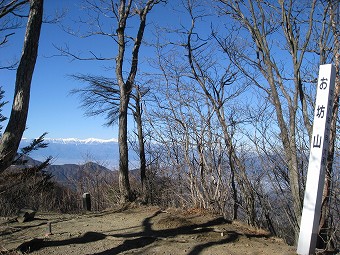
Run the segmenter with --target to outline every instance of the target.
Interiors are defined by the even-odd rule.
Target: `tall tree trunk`
[[[30,10],[27,24],[26,31],[22,53],[16,76],[15,90],[13,104],[9,121],[0,142],[0,173],[10,166],[16,154],[24,131],[26,127],[26,122],[28,114],[30,95],[31,82],[38,53],[38,46],[42,22],[43,12],[43,0],[30,0]]]
[[[129,180],[128,161],[128,153],[127,130],[127,113],[129,101],[129,94],[125,92],[124,88],[121,88],[120,104],[119,115],[119,132],[118,136],[120,160],[119,161],[119,185],[121,196],[121,202],[123,203],[128,202],[131,198],[131,192]]]
[[[330,131],[330,138],[329,149],[326,168],[325,178],[325,182],[323,192],[321,214],[320,222],[319,227],[319,235],[317,245],[318,249],[319,248],[330,250],[334,249],[333,244],[331,237],[331,227],[329,222],[330,216],[330,203],[331,191],[332,177],[336,134],[339,105],[340,87],[339,67],[340,55],[339,51],[340,47],[340,36],[337,28],[338,24],[336,22],[336,15],[339,15],[338,11],[339,9],[339,3],[335,3],[329,2],[330,21],[331,25],[332,32],[334,36],[333,50],[336,73],[335,85],[334,100],[332,112],[332,117]]]
[[[130,87],[126,87],[131,83],[127,84],[124,82],[123,71],[123,67],[125,52],[126,43],[125,40],[125,31],[127,19],[128,18],[131,6],[131,0],[126,7],[125,1],[121,0],[119,8],[119,20],[117,32],[118,42],[118,53],[116,59],[116,70],[115,70],[118,83],[120,90],[119,120],[119,132],[118,136],[119,150],[119,178],[120,198],[122,203],[129,201],[131,195],[129,179],[128,162],[128,155],[127,132],[127,116],[128,106],[130,94]]]

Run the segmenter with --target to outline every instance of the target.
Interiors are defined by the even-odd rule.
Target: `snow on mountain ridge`
[[[43,140],[47,143],[52,143],[71,144],[100,144],[113,143],[117,143],[118,141],[118,140],[114,138],[110,139],[106,139],[90,138],[85,139],[71,138],[46,138]],[[30,139],[24,138],[21,140],[32,140],[34,139]]]
[[[45,140],[46,142],[55,143],[61,143],[68,144],[66,143],[84,144],[95,144],[112,143],[116,143],[117,141],[118,140],[114,138],[110,139],[106,139],[90,138],[85,139],[71,138],[46,138]]]
[[[37,160],[42,161],[52,155],[54,165],[73,164],[82,164],[89,161],[95,162],[99,162],[111,169],[117,169],[119,162],[119,145],[116,139],[104,139],[90,138],[86,139],[68,138],[58,139],[54,138],[46,138],[45,142],[49,144],[46,148],[35,150],[30,153],[30,157]],[[137,168],[139,165],[139,158],[135,151],[130,148],[129,151],[129,165],[133,168]],[[27,146],[33,139],[22,139],[20,148]]]

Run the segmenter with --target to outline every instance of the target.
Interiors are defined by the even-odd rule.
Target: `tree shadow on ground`
[[[100,252],[91,255],[108,255],[117,254],[135,249],[142,248],[150,245],[158,240],[184,235],[194,235],[212,231],[214,227],[227,223],[231,223],[220,217],[201,224],[191,224],[174,228],[157,230],[152,229],[152,224],[151,220],[163,212],[157,211],[152,215],[144,219],[142,223],[143,230],[135,233],[119,234],[106,234],[95,232],[88,232],[81,236],[64,240],[54,240],[34,239],[22,244],[17,248],[23,253],[27,253],[39,250],[46,247],[55,247],[76,244],[82,244],[94,242],[104,239],[109,236],[117,238],[122,238],[124,239],[123,243],[113,248]],[[237,240],[241,235],[249,237],[268,237],[268,235],[249,235],[231,231],[225,232],[226,236],[217,241],[205,242],[194,247],[188,254],[189,255],[199,254],[201,252],[205,249],[212,246],[233,242]]]
[[[42,238],[35,238],[29,241],[23,243],[16,249],[23,253],[27,253],[39,250],[46,247],[56,247],[69,245],[74,244],[83,244],[97,241],[105,239],[107,235],[101,233],[93,232],[86,232],[85,234],[79,237],[72,238],[64,240],[45,240]]]
[[[1,230],[0,231],[0,236],[10,235],[16,232],[18,232],[27,229],[37,227],[44,225],[46,225],[46,222],[42,222],[42,223],[31,225],[19,226],[21,225],[10,227],[5,228]]]
[[[156,230],[152,229],[152,225],[151,220],[155,217],[161,213],[161,211],[158,211],[151,216],[146,218],[145,218],[142,224],[143,226],[143,231],[134,233],[122,234],[117,234],[109,235],[118,238],[126,238],[126,240],[120,245],[111,249],[102,252],[91,254],[94,255],[108,255],[117,254],[121,252],[125,252],[133,249],[142,248],[146,246],[151,244],[160,239],[173,237],[183,235],[191,235],[200,234],[212,231],[212,227],[216,227],[216,226],[231,222],[226,220],[222,217],[214,219],[205,223],[199,224],[193,224],[186,226],[182,226],[175,228],[160,230]],[[194,247],[188,254],[189,255],[199,254],[201,252],[205,249],[212,246],[217,245],[233,242],[237,240],[241,235],[247,236],[248,238],[255,237],[269,237],[269,235],[251,235],[238,233],[233,231],[228,231],[226,236],[222,239],[218,241],[214,241],[201,244]]]

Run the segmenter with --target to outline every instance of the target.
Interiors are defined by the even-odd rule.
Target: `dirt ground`
[[[21,223],[8,219],[0,219],[0,254],[16,254],[53,255],[83,254],[100,255],[125,254],[155,254],[192,255],[196,254],[257,255],[271,255],[275,254],[290,255],[295,254],[295,248],[287,245],[281,239],[272,237],[262,230],[253,229],[243,224],[226,222],[223,218],[193,210],[189,211],[181,211],[173,209],[163,210],[157,207],[131,207],[127,209],[116,211],[112,210],[99,213],[88,213],[80,215],[73,215],[42,213],[36,215],[33,221]],[[49,235],[48,223],[51,223],[52,231]]]

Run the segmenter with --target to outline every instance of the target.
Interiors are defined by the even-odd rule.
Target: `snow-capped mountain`
[[[110,139],[105,139],[89,138],[85,139],[71,138],[47,138],[44,140],[48,143],[52,143],[69,144],[73,143],[80,144],[102,144],[113,143],[117,143],[118,141],[118,140],[114,138]]]
[[[108,139],[108,140],[92,138],[85,139],[69,138],[45,138],[44,141],[49,144],[47,148],[37,150],[32,152],[29,156],[35,159],[41,161],[50,156],[53,156],[53,164],[57,165],[66,164],[83,164],[90,161],[100,164],[110,169],[116,169],[119,164],[119,151],[117,139]],[[129,152],[130,163],[131,167],[139,167],[137,154],[132,149]],[[25,138],[21,140],[20,148],[27,146],[33,140]]]

